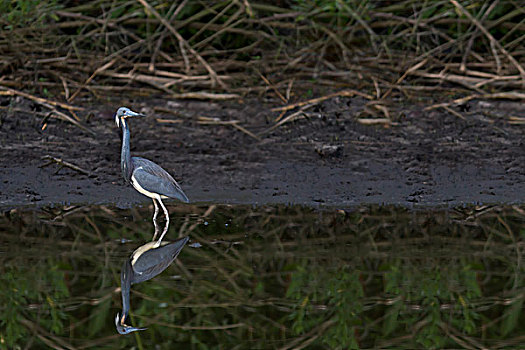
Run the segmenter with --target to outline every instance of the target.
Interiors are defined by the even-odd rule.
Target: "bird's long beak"
[[[147,330],[147,328],[140,328],[129,326],[124,325],[123,327],[125,334],[128,334],[132,332]]]
[[[139,328],[126,325],[123,321],[124,317],[120,321],[120,317],[118,313],[115,319],[115,322],[116,328],[119,334],[128,334],[132,332],[138,331],[147,330],[147,328]]]
[[[145,117],[146,115],[129,110],[123,117],[127,118],[132,117]]]

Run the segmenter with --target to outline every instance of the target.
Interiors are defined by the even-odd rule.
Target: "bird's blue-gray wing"
[[[132,282],[134,284],[140,283],[148,280],[156,276],[166,269],[176,258],[189,239],[187,236],[174,242],[155,248],[148,250],[141,254],[132,267],[134,271]]]
[[[187,203],[189,202],[189,200],[181,188],[179,184],[175,181],[171,175],[158,165],[149,160],[138,157],[132,157],[133,169],[134,169],[132,175],[141,187],[150,192],[166,196],[166,197],[175,198]]]

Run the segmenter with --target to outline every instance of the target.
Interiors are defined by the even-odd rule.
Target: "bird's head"
[[[126,107],[120,107],[117,111],[114,116],[116,125],[120,127],[121,120],[132,117],[143,117],[146,115],[139,113],[135,112]]]
[[[138,331],[146,330],[148,328],[138,328],[126,325],[124,322],[126,317],[122,317],[122,320],[119,313],[118,312],[115,318],[115,322],[116,328],[119,334],[123,334],[123,335]]]

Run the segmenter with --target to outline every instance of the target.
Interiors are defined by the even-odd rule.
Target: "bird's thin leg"
[[[154,246],[155,247],[159,247],[164,236],[167,233],[169,225],[169,215],[168,211],[161,200],[160,197],[156,199],[159,201],[159,202],[164,212],[166,219],[165,227],[161,235],[161,236],[157,242]]]
[[[152,240],[153,242],[156,238],[158,234],[159,230],[157,219],[158,211],[159,213],[159,208],[154,198],[152,198],[155,208],[155,212],[153,217],[153,221],[155,229],[154,235]]]

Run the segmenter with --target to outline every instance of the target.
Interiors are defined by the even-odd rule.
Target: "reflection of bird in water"
[[[130,291],[131,285],[143,282],[153,278],[166,269],[176,258],[189,239],[187,236],[174,242],[165,242],[156,248],[156,242],[150,242],[137,248],[125,262],[122,267],[121,275],[122,311],[122,316],[118,313],[115,319],[115,323],[117,330],[120,334],[125,334],[146,329],[147,328],[136,328],[126,324],[130,308]]]
[[[169,226],[169,214],[161,199],[162,198],[175,198],[188,204],[189,200],[179,185],[170,174],[158,165],[151,161],[140,157],[131,157],[130,152],[130,132],[126,120],[127,118],[136,117],[143,117],[144,115],[132,111],[125,107],[120,107],[115,114],[115,121],[117,125],[122,127],[123,134],[121,156],[121,167],[123,176],[127,183],[130,183],[139,192],[151,198],[155,207],[155,212],[153,218],[155,228],[154,241],[158,233],[158,225],[156,220],[159,210],[157,202],[159,202],[164,212],[166,219],[165,227],[157,243],[159,245],[167,231]]]

